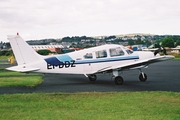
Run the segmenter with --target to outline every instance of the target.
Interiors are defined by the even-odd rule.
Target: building
[[[174,53],[178,53],[176,54],[180,53],[180,46],[175,47],[177,48],[172,48],[172,51],[170,52]]]
[[[61,45],[31,45],[31,46],[35,51],[42,50],[50,50],[52,52],[61,52],[61,51],[64,47]]]
[[[145,45],[133,45],[132,48],[133,51],[142,51],[143,49],[147,49],[147,46]]]

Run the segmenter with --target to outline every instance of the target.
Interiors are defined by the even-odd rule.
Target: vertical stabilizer
[[[36,61],[42,59],[40,55],[36,53],[36,51],[25,42],[21,37],[21,35],[20,37],[17,33],[17,35],[8,35],[8,40],[9,40],[14,54],[17,62],[19,66],[20,65],[31,63]]]

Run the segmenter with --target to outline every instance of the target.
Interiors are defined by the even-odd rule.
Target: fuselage
[[[30,64],[30,66],[33,66],[41,69],[35,72],[51,73],[57,73],[76,74],[91,74],[96,73],[101,70],[115,66],[131,63],[140,60],[150,58],[155,56],[152,52],[134,52],[123,46],[119,45],[111,44],[106,44],[108,45],[104,45],[96,47],[86,49],[72,52],[70,53],[65,54],[48,56],[44,57],[44,59]]]

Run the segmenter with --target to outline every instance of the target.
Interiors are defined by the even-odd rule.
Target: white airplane
[[[104,45],[81,50],[59,55],[45,56],[41,56],[22,39],[19,34],[15,35],[8,35],[9,40],[14,54],[18,65],[16,66],[10,67],[6,69],[9,70],[21,72],[30,72],[51,73],[74,74],[83,74],[87,77],[88,77],[90,81],[96,81],[97,77],[96,74],[101,73],[112,73],[112,77],[115,83],[115,84],[119,85],[123,84],[123,79],[119,74],[120,71],[129,70],[134,70],[136,69],[140,71],[139,80],[143,82],[147,80],[147,76],[142,70],[143,68],[147,68],[149,64],[153,63],[167,60],[172,59],[175,57],[173,56],[168,55],[160,56],[159,54],[155,55],[154,54],[153,52],[149,52],[139,51],[135,52],[121,45],[109,44]]]

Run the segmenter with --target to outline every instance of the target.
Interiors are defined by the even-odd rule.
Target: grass
[[[176,58],[173,60],[180,60],[180,58]]]
[[[169,55],[173,55],[175,57],[174,60],[180,60],[180,53],[169,53]]]
[[[146,119],[151,120],[160,120],[164,119],[169,120],[176,120],[180,119],[180,93],[170,92],[162,92],[119,92],[103,93],[99,92],[89,93],[51,93],[41,94],[43,93],[23,94],[0,95],[0,118],[4,120],[19,119],[29,119],[31,120],[36,119],[47,120],[51,119],[74,120],[85,120],[83,119],[89,120],[93,119],[100,120],[109,120],[107,119],[115,120],[119,119],[138,120]]]
[[[4,56],[0,56],[0,64],[9,64],[8,59],[9,58],[11,57]]]
[[[42,83],[42,76],[43,78],[42,74],[34,73],[28,73],[30,74],[16,72],[8,71],[4,69],[0,69],[0,87],[5,87],[20,86],[33,87],[38,85]]]
[[[8,60],[8,58],[12,57],[10,56],[0,56],[0,60]]]

